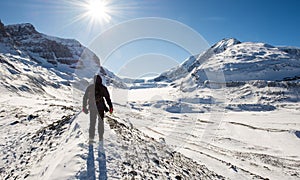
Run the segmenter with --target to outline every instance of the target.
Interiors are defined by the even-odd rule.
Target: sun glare
[[[88,0],[85,6],[86,10],[86,15],[95,21],[100,21],[100,22],[104,21],[108,23],[111,19],[110,10],[109,6],[108,1],[102,0]]]
[[[128,14],[134,12],[132,11],[136,6],[136,4],[131,2],[130,0],[126,1],[114,0],[62,0],[67,4],[68,4],[67,8],[70,8],[71,11],[76,13],[77,14],[70,23],[71,24],[78,22],[85,24],[87,29],[91,30],[95,28],[102,27],[107,27],[112,24],[117,22],[119,20],[127,17]]]

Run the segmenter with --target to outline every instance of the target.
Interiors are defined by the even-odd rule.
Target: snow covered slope
[[[224,39],[217,43],[205,52],[196,56],[192,56],[181,65],[171,70],[161,74],[158,78],[154,79],[157,81],[166,80],[175,80],[182,77],[186,77],[189,73],[198,83],[202,83],[208,80],[210,81],[214,81],[213,74],[219,73],[225,76],[224,82],[237,81],[262,80],[273,81],[279,81],[293,79],[298,79],[300,76],[300,55],[299,53],[300,49],[288,47],[274,47],[265,43],[241,42],[235,39]]]
[[[75,40],[71,39],[65,39],[48,36],[37,31],[33,25],[28,23],[4,26],[1,22],[0,27],[1,31],[0,38],[0,45],[2,56],[18,56],[23,59],[31,60],[31,65],[44,67],[66,80],[75,83],[75,87],[81,87],[80,84],[86,85],[91,78],[97,73],[101,74],[108,81],[106,82],[116,86],[124,88],[127,86],[123,83],[112,73],[100,66],[100,59],[95,54]]]
[[[203,64],[201,66],[194,70],[193,75],[195,75],[195,78],[202,82],[206,80],[204,73],[211,73],[217,70],[223,72],[225,77],[226,81],[240,81],[257,80],[280,81],[291,78],[295,78],[299,77],[300,73],[300,57],[296,54],[262,43],[248,43],[246,42],[227,47],[225,51],[218,53],[214,56],[209,59]]]
[[[21,24],[11,25],[5,26],[5,30],[9,35],[9,37],[15,48],[19,54],[26,56],[42,65],[43,66],[49,68],[54,68],[62,72],[74,72],[78,68],[89,67],[89,70],[95,73],[99,69],[100,65],[100,60],[91,52],[86,50],[78,41],[74,40],[66,39],[62,39],[48,36],[37,32],[33,25],[28,23],[26,24]],[[87,76],[91,74],[86,73],[84,74],[80,74],[80,76],[85,75]]]
[[[62,139],[52,139],[52,143],[61,143],[53,152],[49,152],[43,159],[34,166],[33,171],[29,177],[33,179],[93,179],[97,177],[100,179],[100,174],[107,173],[108,179],[149,179],[147,178],[160,179],[168,178],[175,179],[182,178],[191,179],[223,179],[223,177],[208,170],[205,166],[197,164],[195,161],[169,149],[166,145],[158,142],[144,134],[137,129],[132,127],[127,123],[115,117],[107,117],[105,128],[104,145],[104,157],[105,164],[101,163],[101,155],[98,144],[89,145],[85,142],[88,135],[88,125],[85,121],[89,116],[82,113],[71,120],[71,125],[59,130],[64,131]],[[50,137],[55,135],[49,134]],[[41,136],[39,133],[37,136]]]
[[[300,87],[299,79],[300,71],[300,57],[298,48],[284,47],[275,47],[262,43],[243,43],[235,39],[224,39],[213,46],[202,54],[191,57],[179,66],[163,73],[152,81],[156,86],[145,85],[142,89],[143,84],[138,88],[134,88],[127,92],[116,92],[113,96],[118,103],[122,101],[121,95],[128,94],[125,103],[120,105],[118,114],[126,117],[134,126],[139,128],[146,134],[159,140],[162,139],[176,150],[206,165],[209,169],[230,179],[300,179],[299,169],[300,159],[299,147]]]

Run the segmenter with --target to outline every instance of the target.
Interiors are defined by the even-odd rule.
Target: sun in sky
[[[99,28],[104,29],[123,20],[131,17],[136,14],[137,9],[141,3],[137,3],[136,0],[62,0],[64,3],[66,8],[70,13],[74,15],[70,22],[66,26],[74,24],[79,23],[85,26],[89,30],[87,31],[92,31]]]
[[[85,1],[85,2],[83,5],[86,11],[84,14],[84,16],[88,17],[93,21],[98,21],[101,23],[105,22],[108,23],[111,21],[111,14],[112,12],[110,6],[109,1],[105,0],[87,0],[89,1]]]
[[[72,23],[79,21],[80,22],[88,22],[87,27],[91,28],[96,25],[104,25],[112,22],[113,20],[113,16],[117,15],[119,13],[118,11],[118,7],[114,0],[71,0],[67,2],[70,3],[70,7],[74,7],[77,11],[78,12],[78,16],[73,19]]]

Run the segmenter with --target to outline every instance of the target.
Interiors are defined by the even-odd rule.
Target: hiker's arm
[[[110,97],[109,93],[106,87],[103,89],[105,89],[104,96],[105,99],[110,109],[110,110],[114,108],[113,107]]]
[[[83,97],[83,108],[86,108],[87,104],[88,97],[89,87],[88,87],[85,92],[84,96]]]

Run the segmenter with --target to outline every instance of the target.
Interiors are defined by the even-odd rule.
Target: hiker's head
[[[99,85],[102,84],[102,79],[100,75],[95,75],[94,78],[94,83]]]

